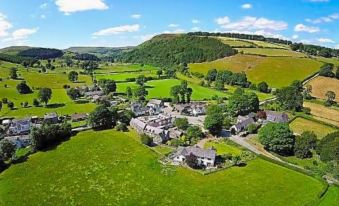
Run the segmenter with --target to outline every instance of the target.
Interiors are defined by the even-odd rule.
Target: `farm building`
[[[288,115],[286,113],[282,113],[273,111],[265,111],[266,113],[266,120],[265,122],[282,123],[287,123],[289,120]]]
[[[231,133],[233,134],[237,134],[243,131],[251,124],[255,122],[253,117],[249,117],[245,118],[241,117],[240,119],[238,116],[238,122],[230,128]]]
[[[44,116],[44,122],[47,123],[55,124],[58,123],[59,119],[58,118],[58,114],[55,112],[51,112],[53,113],[46,113]]]
[[[29,134],[31,127],[31,119],[29,118],[21,120],[14,120],[11,122],[7,132],[9,136],[10,135],[16,135]]]

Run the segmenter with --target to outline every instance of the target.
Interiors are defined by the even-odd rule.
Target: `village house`
[[[90,92],[85,92],[84,95],[85,97],[93,99],[94,96],[103,96],[104,94],[104,92],[102,91],[88,91]]]
[[[238,134],[243,131],[251,124],[255,123],[255,115],[256,114],[252,113],[247,116],[238,116],[237,121],[237,123],[230,128],[231,133],[234,134]]]
[[[86,120],[88,115],[84,113],[82,113],[76,114],[78,113],[71,115],[71,121],[73,122],[77,122]]]
[[[150,113],[153,113],[150,115],[160,114],[161,112],[161,110],[164,106],[164,102],[161,100],[156,99],[153,99],[149,100],[149,101],[146,106],[147,106],[150,111]]]
[[[142,105],[141,103],[135,102],[131,104],[131,110],[137,117],[140,116],[146,115],[147,111],[147,108]]]
[[[263,122],[266,123],[270,122],[277,123],[287,123],[289,120],[289,118],[287,114],[286,113],[282,113],[274,111],[265,111],[266,115],[266,120]]]
[[[170,139],[177,139],[183,136],[184,135],[183,131],[182,131],[175,127],[176,128],[170,128],[169,131]]]
[[[206,104],[201,102],[191,102],[193,103],[183,104],[178,104],[174,106],[174,111],[176,111],[182,115],[191,116],[196,116],[205,115],[206,113]]]
[[[136,130],[139,134],[145,134],[153,138],[153,142],[156,144],[160,144],[165,142],[169,140],[170,138],[170,132],[167,130],[172,127],[173,127],[173,119],[174,118],[163,115],[157,115],[159,116],[146,117],[132,118],[130,122],[130,126]]]
[[[21,135],[17,136],[10,136],[3,138],[5,139],[12,143],[12,144],[16,146],[17,150],[19,148],[24,148],[30,145],[31,143],[31,139],[29,135]]]
[[[29,134],[31,127],[31,119],[29,118],[21,120],[14,120],[11,122],[9,127],[7,131],[7,134],[12,136],[13,135],[20,135]]]
[[[54,124],[58,123],[59,119],[58,118],[58,114],[55,112],[51,112],[53,113],[46,113],[44,116],[44,121],[45,123]]]
[[[204,149],[197,147],[178,147],[177,149],[170,157],[172,160],[174,164],[184,164],[187,157],[192,154],[193,155],[197,157],[197,161],[199,165],[204,166],[208,168],[214,167],[215,163],[216,153],[216,151],[212,149]]]

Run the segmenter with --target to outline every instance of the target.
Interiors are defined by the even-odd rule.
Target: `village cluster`
[[[201,128],[203,132],[208,133],[204,129],[203,125],[207,108],[207,102],[192,102],[184,104],[174,104],[166,103],[162,100],[152,99],[146,103],[134,102],[129,103],[130,110],[136,115],[130,121],[130,126],[140,134],[145,134],[153,139],[153,144],[158,145],[164,144],[170,140],[179,138],[186,133],[174,126],[174,122],[176,118],[186,118],[190,124]],[[6,135],[4,138],[10,141],[18,148],[22,148],[30,145],[30,138],[29,133],[33,127],[39,127],[44,123],[56,124],[66,121],[77,122],[86,120],[89,114],[74,114],[70,116],[60,116],[55,112],[51,113],[47,113],[42,117],[34,116],[24,119],[2,119],[2,125]],[[268,122],[288,122],[288,117],[285,113],[281,113],[270,111],[265,111],[260,115],[253,113],[244,116],[238,116],[236,124],[231,127],[229,132],[233,135],[242,135],[246,129],[251,123],[259,126]],[[203,167],[210,168],[215,166],[216,152],[213,148],[208,149],[200,148],[196,146],[178,147],[176,151],[169,156],[173,164],[184,164],[186,158],[190,155],[194,155],[197,159],[198,163]],[[78,88],[82,95],[88,100],[95,102],[108,101],[111,106],[116,106],[122,103],[127,103],[126,99],[116,97],[112,101],[98,88],[94,88],[90,89],[86,87]]]

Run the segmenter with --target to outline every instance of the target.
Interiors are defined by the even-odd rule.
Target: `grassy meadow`
[[[330,108],[318,103],[308,102],[304,102],[304,107],[307,107],[311,109],[311,114],[312,114],[314,118],[319,120],[336,126],[339,127],[339,110],[334,108]]]
[[[204,148],[208,149],[213,147],[216,151],[218,155],[223,155],[227,154],[236,155],[240,155],[243,150],[239,146],[233,145],[235,144],[230,142],[224,141],[217,141],[219,142],[214,141],[210,141],[205,143]]]
[[[290,127],[294,133],[301,134],[306,131],[312,131],[316,134],[318,139],[320,139],[327,135],[328,134],[333,132],[337,130],[333,127],[328,126],[317,122],[302,118],[298,117],[290,123]]]
[[[315,60],[305,58],[289,57],[262,57],[255,55],[243,55],[239,54],[234,56],[228,57],[214,61],[210,62],[200,63],[194,64],[190,64],[189,67],[191,71],[198,72],[205,74],[207,73],[209,69],[228,70],[235,72],[244,72],[248,75],[249,80],[255,83],[258,83],[262,81],[266,81],[271,87],[278,88],[288,85],[295,80],[304,80],[304,79],[318,71],[320,67],[323,63]]]
[[[259,55],[277,57],[306,57],[306,55],[302,53],[296,52],[289,50],[285,49],[281,49],[263,48],[237,48],[238,51],[243,52],[243,54],[248,54]]]
[[[78,134],[70,140],[47,152],[39,152],[30,156],[26,162],[14,165],[0,174],[0,205],[24,205],[28,203],[32,205],[56,205],[62,202],[68,205],[204,205],[223,205],[226,201],[228,205],[268,205],[283,206],[287,205],[296,206],[304,205],[317,200],[317,196],[322,190],[324,185],[316,179],[263,160],[259,158],[249,162],[246,167],[235,167],[205,176],[185,168],[161,165],[158,161],[159,156],[151,150],[141,145],[134,133],[120,133],[113,130],[98,132],[89,131]]]
[[[312,96],[321,99],[326,99],[326,92],[328,91],[332,91],[336,93],[336,101],[339,102],[339,80],[334,78],[330,78],[321,76],[319,76],[309,82],[308,84],[312,86]]]

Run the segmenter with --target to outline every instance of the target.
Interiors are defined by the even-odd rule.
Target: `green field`
[[[329,187],[328,191],[324,197],[323,198],[319,205],[320,206],[332,206],[339,205],[339,187],[337,186],[332,186],[330,187]]]
[[[332,132],[336,131],[337,130],[333,127],[328,126],[317,122],[302,118],[297,118],[291,122],[290,125],[292,131],[298,134],[301,134],[306,131],[312,131],[316,134],[318,139],[320,139]]]
[[[14,165],[0,174],[0,205],[57,205],[61,203],[68,205],[204,205],[251,205],[300,206],[317,200],[317,195],[323,190],[323,184],[317,180],[299,173],[258,158],[250,162],[244,167],[233,167],[229,169],[208,175],[203,175],[184,168],[161,165],[158,161],[158,155],[140,144],[133,133],[119,133],[112,130],[100,132],[94,132],[90,131],[81,133],[51,151],[45,152],[39,152],[30,156],[26,162]]]
[[[137,71],[145,71],[154,70],[157,68],[147,65],[143,65],[143,66],[139,64],[102,64],[101,66],[100,64],[100,69],[95,71],[97,72],[96,73],[116,72],[120,72]]]
[[[96,79],[98,80],[103,79],[111,79],[117,81],[117,82],[122,81],[126,81],[126,79],[131,78],[136,78],[141,75],[143,75],[147,77],[158,77],[155,70],[147,70],[149,71],[137,72],[127,72],[123,73],[109,74],[100,74],[96,75]]]
[[[220,40],[225,44],[230,45],[232,47],[245,47],[256,46],[255,44],[248,41],[234,38],[222,37],[218,37],[216,38]]]
[[[302,53],[296,52],[290,50],[282,49],[261,48],[237,48],[237,50],[242,52],[245,54],[250,54],[267,56],[278,57],[306,57],[306,55]]]
[[[198,72],[205,74],[207,73],[209,69],[228,70],[235,72],[240,72],[244,71],[247,75],[250,81],[254,83],[258,83],[262,81],[266,81],[271,87],[278,88],[288,85],[295,80],[304,80],[304,79],[318,71],[320,67],[323,63],[315,60],[305,58],[289,57],[262,57],[255,55],[243,55],[239,54],[234,56],[225,58],[210,62],[194,64],[190,64],[189,67],[191,71]]]

